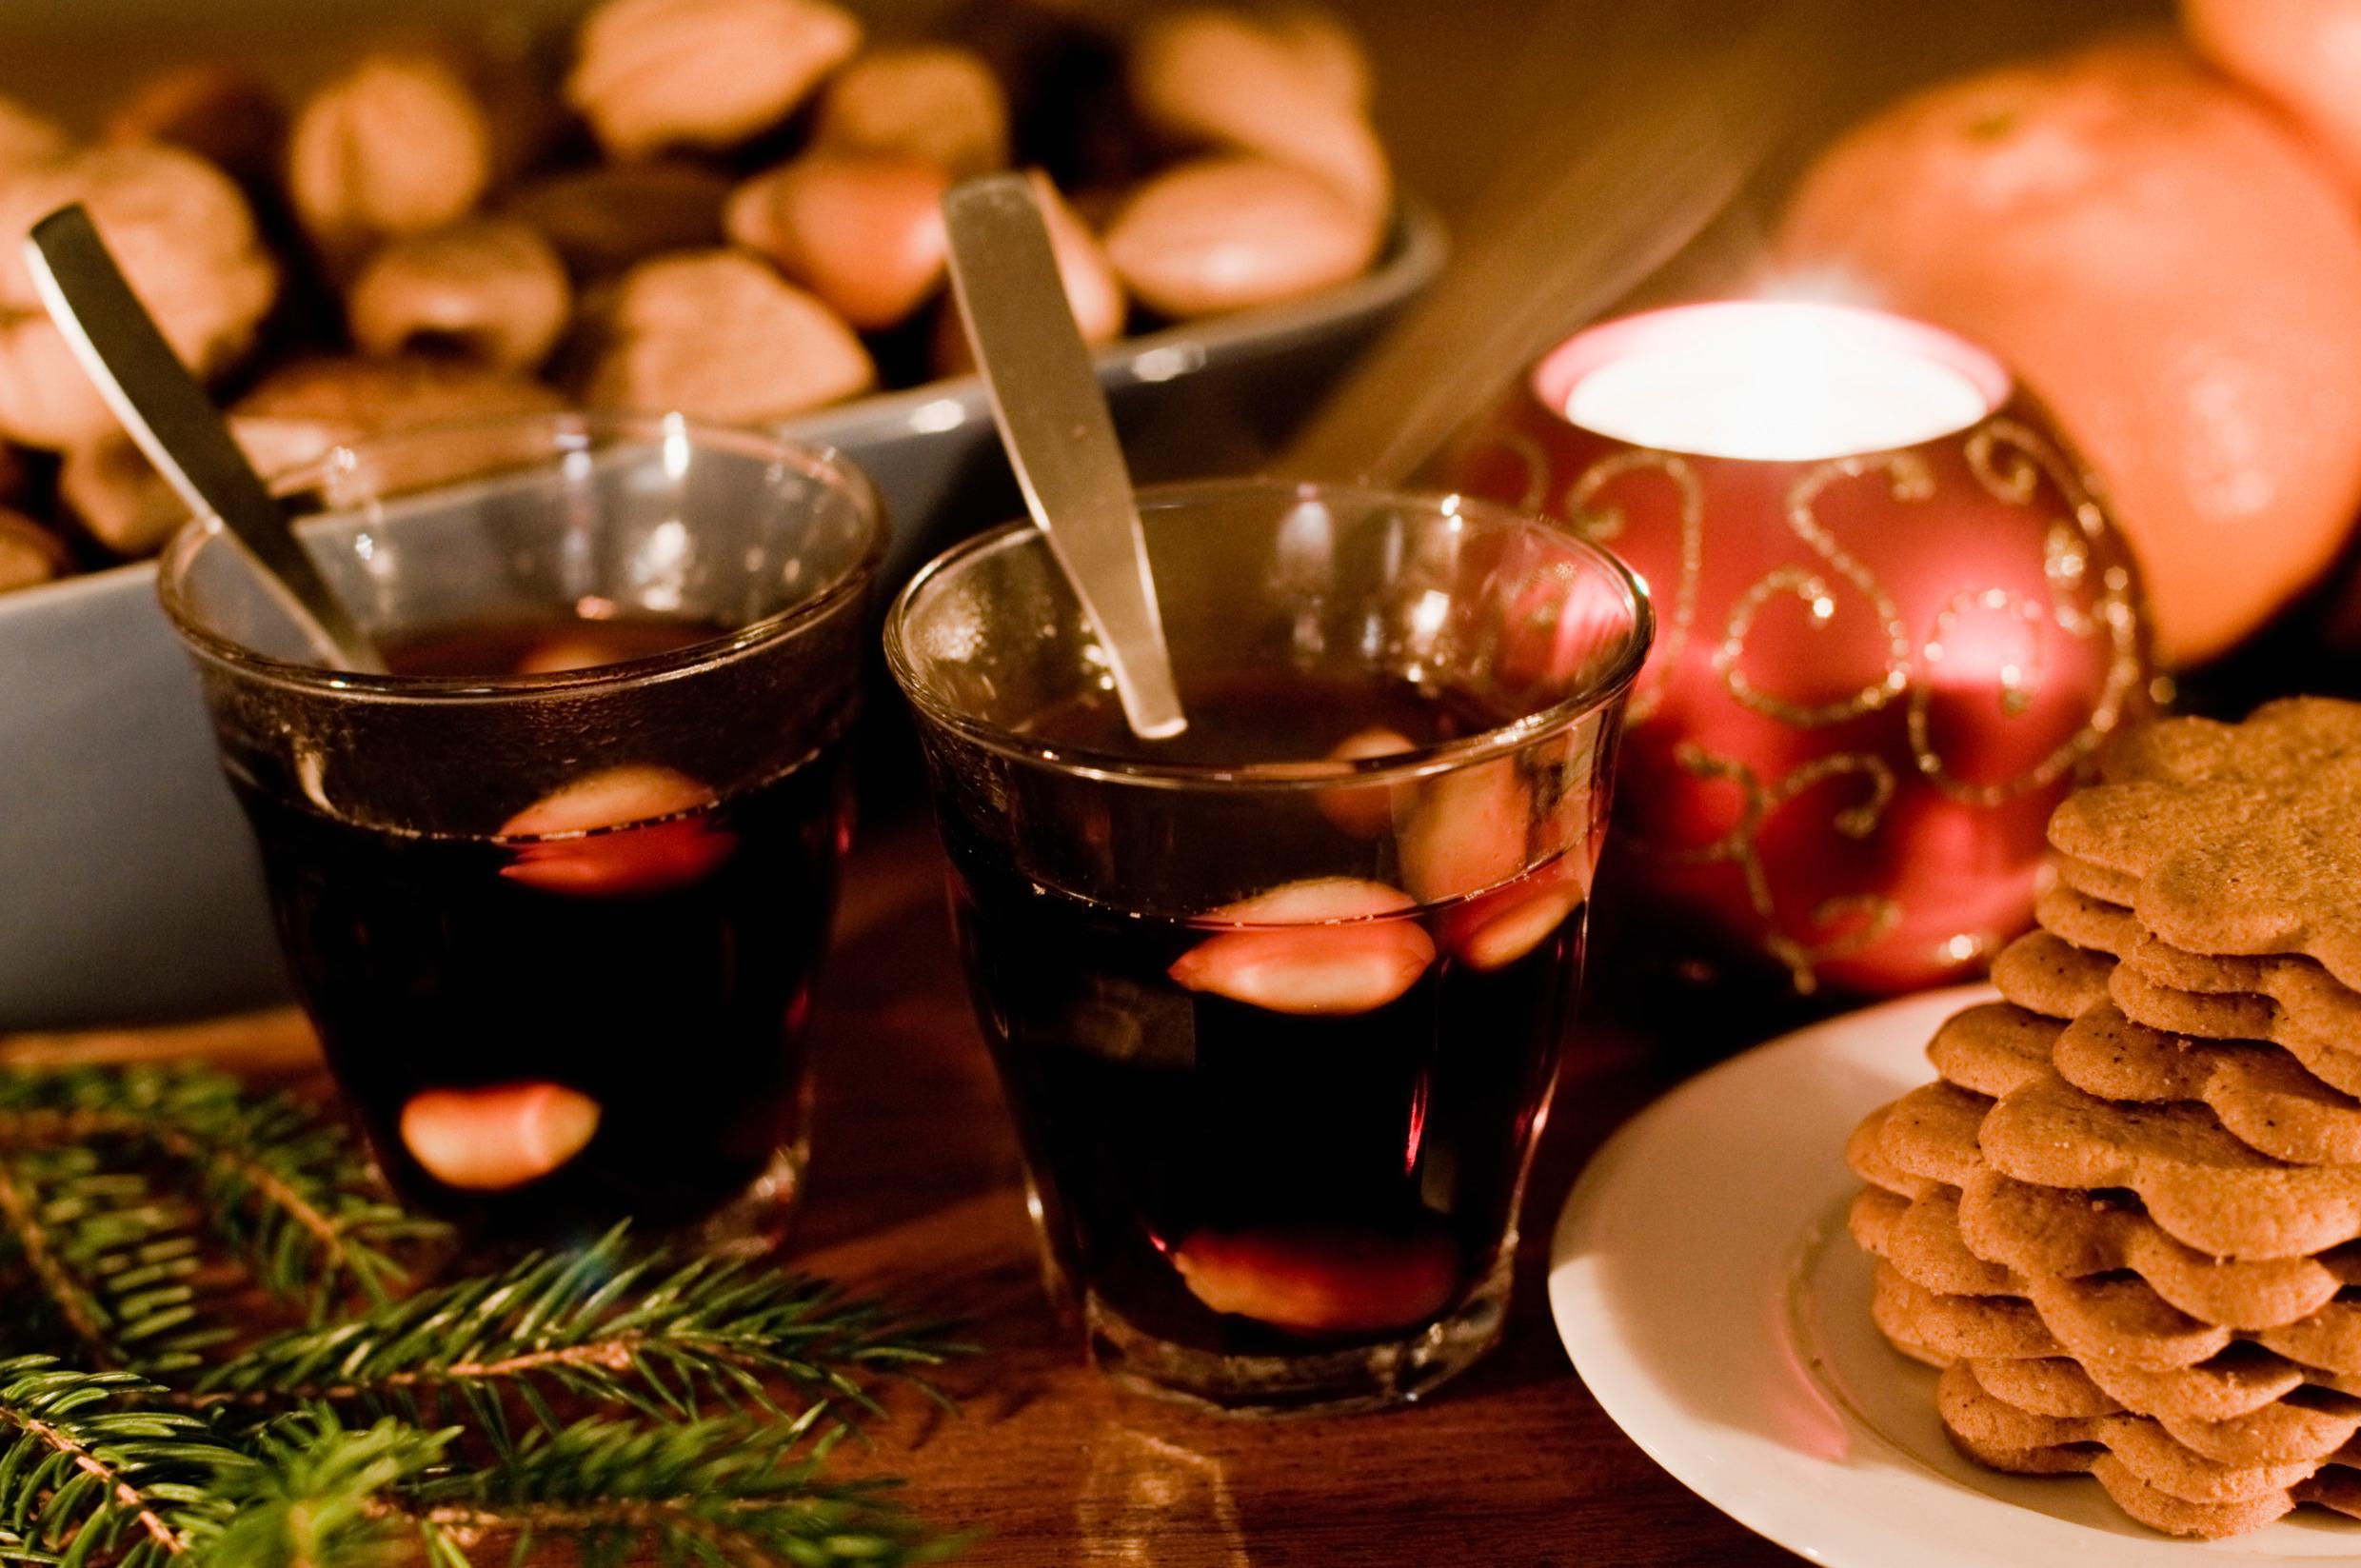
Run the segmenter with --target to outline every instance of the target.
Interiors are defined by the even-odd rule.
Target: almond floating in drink
[[[544,891],[576,897],[621,897],[658,892],[694,883],[719,867],[735,849],[735,835],[710,824],[704,810],[716,803],[709,788],[677,770],[648,764],[605,768],[578,778],[507,819],[499,832],[502,840],[520,841],[513,860],[500,869],[502,876]]]
[[[1516,878],[1527,865],[1532,809],[1531,792],[1513,765],[1506,760],[1474,765],[1430,782],[1402,832],[1399,850],[1405,885],[1421,903],[1434,903],[1481,892]]]
[[[572,623],[538,638],[522,652],[513,672],[524,676],[569,673],[629,661],[665,649],[646,646],[627,630],[620,632],[594,622]]]
[[[1477,970],[1488,971],[1503,968],[1527,955],[1555,933],[1587,900],[1586,877],[1572,854],[1539,872],[1443,911],[1435,920],[1435,936],[1445,952]]]
[[[1317,803],[1321,813],[1340,830],[1363,838],[1375,838],[1392,824],[1391,792],[1386,785],[1340,786],[1319,792]],[[1411,740],[1388,725],[1372,725],[1349,736],[1327,754],[1330,761],[1359,761],[1401,754],[1417,748]]]
[[[516,1187],[553,1172],[578,1155],[593,1138],[602,1117],[599,1103],[572,1088],[546,1081],[469,1089],[443,1088],[420,1092],[405,1103],[399,1120],[402,1143],[429,1176],[449,1186],[469,1191],[500,1191]]]
[[[1342,1015],[1371,1012],[1395,1001],[1415,984],[1435,958],[1435,944],[1421,926],[1400,915],[1414,906],[1408,896],[1379,883],[1339,876],[1288,883],[1211,912],[1208,921],[1237,923],[1240,928],[1215,935],[1182,954],[1167,970],[1171,979],[1189,990],[1212,993],[1268,1011],[1300,1015]]]
[[[1440,1313],[1459,1289],[1460,1270],[1457,1247],[1438,1228],[1417,1229],[1404,1237],[1347,1228],[1274,1226],[1230,1233],[1200,1229],[1171,1253],[1172,1262],[1192,1295],[1211,1309],[1300,1334],[1367,1333],[1413,1326]]]

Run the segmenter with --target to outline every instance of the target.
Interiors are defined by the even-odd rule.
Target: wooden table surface
[[[1623,1119],[1677,1077],[1660,1044],[1627,1027],[1577,1026],[1526,1203],[1515,1307],[1504,1344],[1423,1406],[1378,1415],[1267,1421],[1214,1416],[1118,1391],[1084,1363],[1079,1336],[1054,1317],[1040,1280],[1013,1133],[964,994],[945,909],[940,851],[924,816],[907,807],[867,828],[850,862],[836,946],[816,1017],[817,1119],[810,1195],[788,1260],[921,1314],[956,1316],[982,1352],[941,1379],[962,1407],[956,1416],[899,1395],[870,1443],[839,1450],[843,1468],[908,1477],[908,1503],[942,1529],[981,1533],[962,1561],[1009,1568],[1550,1568],[1707,1564],[1727,1568],[1797,1560],[1693,1498],[1619,1433],[1575,1377],[1551,1323],[1543,1293],[1550,1231],[1580,1163]],[[289,1009],[192,1027],[0,1040],[11,1062],[199,1057],[275,1076],[317,1070],[316,1043]]]

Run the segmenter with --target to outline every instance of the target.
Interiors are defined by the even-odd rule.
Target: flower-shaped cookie
[[[2059,806],[2050,824],[2051,844],[2067,856],[2136,883],[2131,903],[2142,925],[2170,945],[2203,954],[2307,953],[2346,985],[2361,985],[2361,705],[2299,697],[2270,704],[2234,727],[2200,720],[2173,720],[2155,725],[2109,769],[2113,782],[2079,792]]]

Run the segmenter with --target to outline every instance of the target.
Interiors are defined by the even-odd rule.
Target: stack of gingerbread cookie
[[[2178,719],[2152,726],[2111,757],[2103,783],[2071,797],[2051,822],[2060,883],[2040,901],[2041,928],[2003,952],[1993,974],[2003,999],[1947,1020],[1928,1049],[1940,1079],[1875,1113],[1851,1139],[1848,1161],[1869,1185],[1853,1206],[1853,1234],[1877,1260],[1873,1310],[1879,1329],[1903,1352],[1945,1369],[1936,1391],[1942,1420],[1960,1448],[1994,1468],[2028,1474],[2091,1473],[2133,1518],[2171,1533],[2216,1538],[2260,1527],[2305,1501],[2361,1516],[2361,705],[2301,698],[2269,705],[2239,725]]]

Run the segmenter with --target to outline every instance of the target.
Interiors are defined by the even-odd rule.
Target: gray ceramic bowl
[[[0,1031],[188,1017],[263,1003],[286,993],[247,827],[219,772],[188,664],[156,602],[153,566],[137,565],[0,598]],[[1141,481],[1188,477],[1252,463],[1294,427],[1342,367],[1439,269],[1445,245],[1435,220],[1406,208],[1385,260],[1369,275],[1307,301],[1168,329],[1106,349],[1098,362]],[[886,503],[892,532],[879,603],[943,543],[1021,510],[981,386],[973,377],[862,400],[787,427],[790,434],[841,448],[871,475]]]

